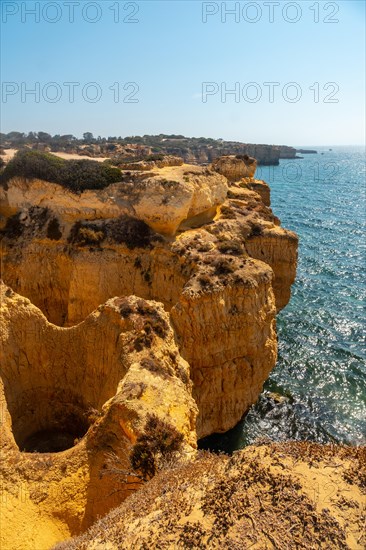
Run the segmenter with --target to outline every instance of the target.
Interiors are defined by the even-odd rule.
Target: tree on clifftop
[[[85,132],[84,134],[83,132],[83,139],[85,143],[89,143],[89,144],[93,142],[94,140],[94,138],[93,133],[89,132]]]

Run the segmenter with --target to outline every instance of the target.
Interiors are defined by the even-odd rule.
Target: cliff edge
[[[241,550],[249,548],[260,549],[338,549],[361,550],[365,543],[364,517],[366,452],[362,449],[294,442],[249,447],[231,456],[202,454],[191,463],[163,472],[123,504],[97,523],[86,533],[80,537],[57,546],[54,550],[94,550],[101,548],[116,550],[135,548],[197,548]]]
[[[75,163],[71,175],[67,161],[54,160],[51,155],[36,159],[38,177],[29,177],[27,153],[19,161],[28,175],[14,173],[0,186],[2,239],[1,350],[1,381],[3,474],[5,495],[5,546],[22,518],[30,514],[28,541],[18,542],[20,548],[40,548],[84,530],[159,470],[161,462],[178,456],[187,460],[194,454],[197,439],[233,427],[256,400],[277,358],[276,314],[288,301],[296,272],[298,236],[283,228],[270,207],[270,189],[265,182],[255,179],[256,160],[249,157],[223,157],[208,167],[189,166],[171,157],[164,163],[126,170]],[[107,475],[110,456],[117,460],[120,484]],[[39,178],[51,166],[52,182]],[[81,168],[89,170],[94,183],[90,186]],[[19,486],[26,495],[24,503],[18,492]],[[107,178],[100,186],[98,176]]]
[[[72,326],[81,322],[100,305],[112,297],[133,295],[163,303],[172,323],[181,355],[189,363],[195,398],[199,409],[197,428],[198,437],[232,428],[256,400],[277,356],[275,313],[286,305],[295,276],[297,257],[297,235],[281,227],[269,206],[269,188],[265,183],[248,175],[248,164],[253,175],[256,162],[239,160],[243,171],[238,170],[237,161],[226,156],[220,170],[183,165],[140,172],[121,171],[121,182],[112,184],[100,190],[86,190],[76,193],[64,186],[39,180],[14,177],[2,189],[3,236],[2,243],[2,275],[5,283],[39,307],[50,322],[60,326]],[[224,175],[234,162],[237,181],[229,181]]]

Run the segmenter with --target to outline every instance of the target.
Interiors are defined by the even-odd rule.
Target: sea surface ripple
[[[279,349],[278,361],[257,402],[237,426],[225,434],[211,436],[202,441],[202,447],[231,452],[263,438],[279,441],[291,439],[323,442],[335,442],[356,445],[366,444],[366,390],[365,313],[366,297],[365,274],[365,229],[366,195],[365,150],[360,147],[313,147],[319,154],[304,155],[304,160],[282,160],[278,167],[260,167],[256,176],[270,183],[272,208],[284,227],[294,230],[300,237],[298,271],[290,302],[277,318]]]

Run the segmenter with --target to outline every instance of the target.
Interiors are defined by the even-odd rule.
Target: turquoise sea
[[[366,271],[365,252],[366,184],[365,151],[363,147],[314,147],[319,153],[304,156],[303,160],[282,160],[278,167],[261,167],[256,175],[270,184],[273,211],[281,220],[283,226],[297,232],[300,238],[298,273],[290,302],[277,318],[279,349],[278,363],[264,387],[264,391],[246,416],[233,430],[222,435],[214,435],[201,442],[205,448],[230,452],[262,438],[280,441],[289,439],[328,442],[339,442],[355,445],[366,444],[366,360],[365,339]]]

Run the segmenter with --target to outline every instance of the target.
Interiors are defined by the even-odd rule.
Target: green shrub
[[[139,335],[134,342],[134,347],[137,352],[139,352],[146,348],[151,349],[155,334],[156,335],[161,338],[167,337],[168,331],[168,326],[165,320],[159,316],[159,315],[156,311],[144,321],[143,329]]]
[[[160,154],[153,154],[148,156],[143,160],[150,161],[163,161],[165,157],[166,156],[162,153]]]
[[[226,205],[222,205],[224,206],[221,206],[221,217],[225,219],[235,219],[236,217],[235,211],[230,207]]]
[[[150,372],[159,376],[165,379],[167,379],[175,373],[170,369],[164,368],[163,364],[153,357],[143,358],[140,363],[142,367]]]
[[[0,177],[0,183],[3,185],[13,177],[22,177],[30,179],[39,179],[64,186],[73,192],[78,193],[86,189],[101,189],[115,182],[121,181],[121,171],[117,168],[106,164],[91,160],[86,159],[78,160],[65,160],[49,153],[45,153],[31,150],[22,150],[17,152],[11,161],[7,164]]]
[[[74,192],[80,192],[87,189],[102,189],[113,183],[120,182],[122,178],[120,169],[116,167],[111,166],[91,160],[71,160],[66,162],[61,175],[61,181],[57,182]]]
[[[256,223],[252,223],[251,230],[251,236],[259,236],[263,235],[263,229],[261,225]]]
[[[59,176],[66,161],[51,154],[28,150],[20,150],[15,155],[8,163],[1,176],[1,183],[4,183],[17,176],[28,178],[36,178],[56,183]]]
[[[215,274],[220,275],[227,275],[234,272],[235,268],[228,260],[224,259],[219,259],[214,262],[215,269]]]
[[[24,227],[20,219],[20,212],[7,219],[6,224],[4,228],[1,233],[5,237],[9,239],[17,239],[22,235]]]
[[[212,285],[211,277],[209,275],[205,274],[201,274],[198,278],[198,282],[200,283],[201,287],[206,288]]]
[[[28,209],[26,218],[24,220],[23,217],[24,213],[19,212],[11,217],[7,219],[5,227],[1,232],[4,237],[10,239],[15,239],[25,235],[31,236],[32,235],[46,235],[46,227],[50,218],[50,212],[48,208],[39,207],[37,206],[33,206]]]
[[[76,222],[71,229],[68,241],[71,244],[77,244],[83,246],[100,244],[106,237],[111,242],[126,245],[128,249],[143,248],[151,248],[154,243],[163,241],[161,236],[157,234],[143,221],[126,215],[123,215],[118,218],[109,220],[100,224],[96,224],[91,222]]]
[[[121,317],[125,318],[125,319],[129,317],[133,312],[133,309],[126,299],[121,299],[121,301],[119,304],[119,309]]]

